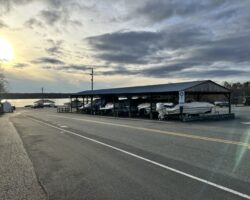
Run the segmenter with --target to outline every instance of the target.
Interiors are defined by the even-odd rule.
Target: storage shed
[[[3,101],[5,102],[2,102],[2,111],[5,113],[9,113],[13,112],[13,108],[11,104],[7,101]]]
[[[111,99],[115,103],[119,97],[123,97],[127,98],[130,103],[134,96],[143,97],[147,98],[151,105],[151,112],[152,110],[152,104],[155,102],[160,101],[164,99],[172,102],[179,103],[184,103],[191,99],[198,101],[205,97],[217,97],[221,98],[223,96],[224,99],[229,102],[228,113],[231,114],[231,94],[230,90],[210,80],[205,80],[201,81],[193,81],[189,82],[173,83],[154,85],[138,86],[134,87],[114,88],[110,89],[88,90],[77,93],[70,96],[71,100],[74,99],[82,99],[82,103],[83,105],[87,103],[92,102],[94,98],[106,98]],[[152,118],[152,111],[149,117]],[[114,105],[114,111],[116,109]],[[131,116],[131,113],[128,114]]]

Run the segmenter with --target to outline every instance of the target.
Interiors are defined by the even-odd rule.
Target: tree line
[[[231,90],[232,94],[232,99],[233,103],[238,104],[245,103],[243,104],[249,105],[250,103],[250,81],[245,81],[247,82],[236,82],[234,83],[224,82],[223,86]]]
[[[224,87],[225,87],[231,90],[233,95],[236,96],[240,97],[241,96],[250,96],[250,81],[246,81],[248,82],[242,82],[244,83],[238,82],[234,83],[224,82]]]
[[[3,93],[7,92],[7,82],[3,74],[3,72],[2,74],[0,70],[0,93]]]

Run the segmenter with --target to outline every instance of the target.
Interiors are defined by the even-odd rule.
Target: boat
[[[99,111],[101,103],[101,100],[99,99],[94,99],[92,103],[91,105],[91,102],[90,102],[79,107],[78,106],[78,110],[82,112],[89,113],[91,112],[91,106],[94,113],[95,113]]]
[[[228,107],[229,106],[229,102],[227,101],[216,101],[214,102],[215,106],[222,107]]]
[[[114,104],[109,102],[110,103],[107,103],[104,107],[100,107],[100,110],[113,110],[114,106]]]
[[[142,103],[138,105],[137,108],[140,116],[145,116],[150,114],[150,103]]]
[[[215,107],[214,104],[213,104],[206,102],[192,102],[188,103],[181,104],[173,105],[175,104],[157,103],[156,106],[156,111],[160,114],[158,115],[159,119],[163,119],[166,117],[164,116],[175,115],[179,115],[180,113],[180,106],[184,107],[183,108],[183,112],[181,112],[185,115],[197,115],[211,113],[214,107]]]

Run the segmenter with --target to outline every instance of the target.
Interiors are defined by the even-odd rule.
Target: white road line
[[[68,128],[68,126],[62,125],[62,126],[59,127],[63,128]]]
[[[34,119],[30,117],[26,116],[28,118],[41,124],[51,127],[69,134],[77,136],[101,145],[105,146],[114,150],[118,151],[136,158],[152,164],[162,168],[173,172],[184,176],[192,179],[209,185],[221,190],[228,192],[246,199],[248,199],[250,200],[250,196],[248,195],[237,191],[218,184],[212,182],[198,177],[179,170],[165,165],[157,162],[138,155],[119,148],[113,146],[103,142],[93,139],[90,138],[71,131],[63,129],[47,123],[43,122],[39,120]]]

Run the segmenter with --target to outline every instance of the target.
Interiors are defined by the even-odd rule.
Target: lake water
[[[14,106],[19,107],[24,107],[26,105],[33,105],[35,101],[40,100],[38,99],[5,99],[9,102]],[[67,102],[70,102],[70,99],[68,98],[64,98],[66,99],[49,99],[55,102],[55,105],[62,105]]]

